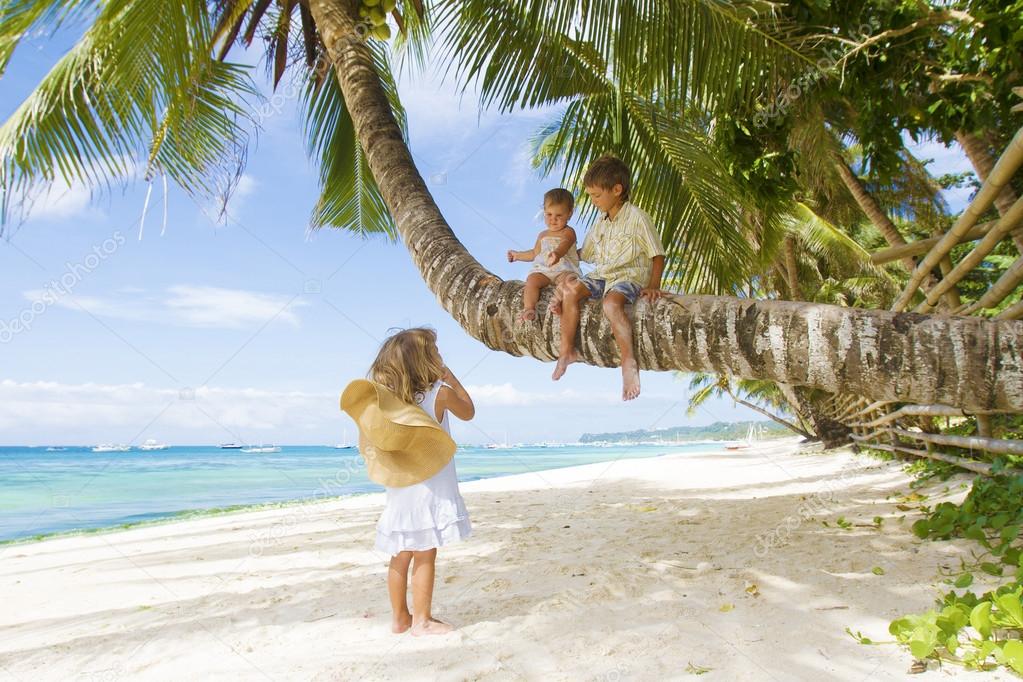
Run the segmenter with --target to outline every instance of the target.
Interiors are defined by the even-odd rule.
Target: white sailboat
[[[154,439],[148,439],[140,446],[140,450],[147,451],[155,451],[166,450],[170,448],[169,444],[160,443]]]
[[[339,450],[354,449],[355,445],[349,443],[347,428],[344,428],[344,439],[342,443],[334,445],[333,448]]]
[[[755,441],[759,440],[761,433],[761,426],[755,423],[751,423],[748,429],[746,439],[733,444],[725,446],[725,450],[736,450],[747,449],[753,445]]]

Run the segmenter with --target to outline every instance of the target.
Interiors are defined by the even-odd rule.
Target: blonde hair
[[[417,403],[417,395],[422,395],[437,381],[443,377],[444,367],[436,345],[437,336],[435,330],[420,327],[400,331],[386,338],[369,370],[369,378],[374,381],[387,387],[405,402],[412,404]]]

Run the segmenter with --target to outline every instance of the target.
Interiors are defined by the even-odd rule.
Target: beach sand
[[[726,680],[904,680],[913,658],[901,647],[859,645],[845,629],[888,642],[887,625],[895,616],[927,610],[944,589],[942,567],[955,570],[972,548],[970,541],[920,542],[909,530],[918,513],[896,509],[911,489],[901,465],[845,452],[805,452],[786,439],[747,450],[624,460],[462,483],[474,528],[471,539],[439,550],[433,614],[459,628],[451,635],[422,638],[391,634],[385,579],[387,557],[373,551],[374,527],[384,499],[377,494],[0,547],[0,679],[39,680],[660,680],[679,679]],[[934,667],[909,679],[1016,679],[1004,672],[982,674]],[[920,489],[934,500],[962,497],[965,475]]]

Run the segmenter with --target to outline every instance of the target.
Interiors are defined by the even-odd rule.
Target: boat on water
[[[345,450],[354,449],[357,447],[354,445],[349,443],[347,429],[344,429],[344,438],[342,443],[334,445],[332,449],[341,450]]]
[[[223,443],[219,445],[219,449],[236,449],[241,450],[244,446],[240,444],[230,443]]]
[[[746,439],[726,446],[725,449],[731,451],[742,450],[750,448],[762,436],[762,427],[755,424],[751,424],[748,430]]]
[[[279,453],[282,451],[281,447],[273,445],[267,446],[261,445],[252,447],[244,448],[240,451],[244,453]]]
[[[483,445],[485,449],[508,449],[509,447],[507,433],[505,430],[505,436],[503,444],[494,442]]]
[[[155,451],[166,450],[170,448],[169,444],[160,443],[154,439],[148,439],[140,446],[140,450],[147,451]]]
[[[127,445],[101,444],[92,448],[92,452],[96,453],[117,452],[127,452],[131,450],[131,446]]]

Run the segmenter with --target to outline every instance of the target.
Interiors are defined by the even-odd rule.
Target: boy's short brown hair
[[[593,162],[586,171],[583,180],[584,186],[590,187],[596,186],[606,190],[612,190],[615,185],[619,184],[623,187],[622,198],[623,202],[629,200],[630,188],[630,171],[627,165],[620,159],[613,155],[604,155]]]
[[[561,206],[567,206],[570,211],[574,210],[574,198],[569,190],[562,188],[557,188],[547,191],[544,195],[543,202],[544,208],[551,204]]]

